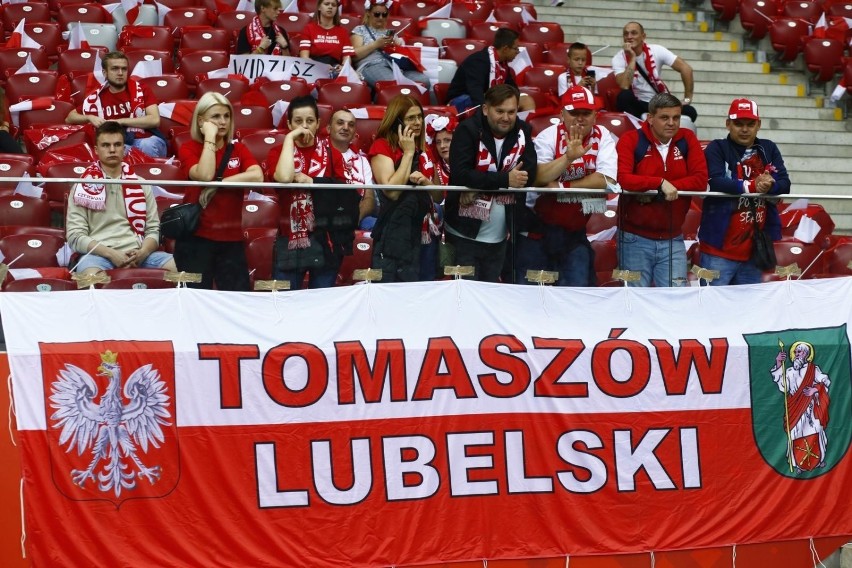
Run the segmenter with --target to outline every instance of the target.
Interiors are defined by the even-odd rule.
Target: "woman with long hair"
[[[184,197],[184,203],[198,203],[203,207],[198,228],[192,236],[176,241],[174,257],[179,271],[202,273],[202,282],[194,287],[211,289],[245,291],[249,290],[249,274],[242,241],[241,216],[245,189],[232,187],[206,188],[195,186],[188,189]],[[189,179],[204,182],[217,181],[253,183],[263,181],[262,170],[246,146],[238,142],[233,142],[234,128],[233,107],[226,97],[216,92],[208,92],[199,99],[194,111],[191,123],[191,140],[179,148],[179,158]]]
[[[410,281],[434,278],[434,270],[425,274],[421,270],[421,245],[429,245],[441,231],[433,222],[434,199],[441,200],[441,192],[411,191],[396,189],[380,191],[380,213],[372,233],[374,241],[373,267],[383,269],[383,282]],[[434,184],[435,168],[430,153],[426,147],[422,105],[414,97],[399,95],[390,101],[368,154],[376,183],[383,185],[404,185],[425,186]]]
[[[387,28],[387,23],[392,0],[366,0],[363,23],[351,31],[351,43],[354,49],[354,58],[357,71],[372,89],[378,81],[394,81],[391,62],[395,61],[402,72],[408,78],[429,88],[430,80],[406,57],[390,57],[396,45],[404,45],[404,41]]]
[[[340,23],[340,17],[338,12],[339,0],[318,0],[314,17],[302,31],[299,47],[299,56],[303,58],[309,58],[332,66],[333,75],[339,73],[340,69],[345,62],[350,62],[354,52],[348,32]]]

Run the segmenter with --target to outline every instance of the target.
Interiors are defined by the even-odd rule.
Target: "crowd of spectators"
[[[520,51],[518,31],[501,27],[490,45],[462,61],[449,89],[447,111],[427,115],[418,97],[400,94],[389,102],[372,140],[353,145],[358,120],[352,110],[341,105],[324,125],[313,96],[297,97],[288,103],[284,140],[260,161],[234,135],[234,106],[224,95],[210,91],[199,98],[189,125],[191,138],[176,150],[182,169],[190,181],[268,182],[302,185],[273,192],[281,214],[271,273],[294,289],[333,287],[344,258],[351,254],[355,230],[372,229],[372,267],[382,269],[384,282],[440,279],[444,264],[471,266],[476,280],[525,283],[527,271],[554,271],[560,286],[596,286],[595,255],[585,232],[590,216],[612,207],[600,190],[618,193],[618,265],[641,275],[633,285],[686,286],[687,259],[681,229],[692,199],[677,192],[712,190],[744,196],[789,193],[790,182],[776,145],[756,137],[761,124],[757,103],[744,97],[733,101],[726,123],[730,137],[710,143],[705,153],[691,128],[681,128],[681,116],[697,119],[691,104],[693,81],[691,66],[664,47],[647,43],[643,26],[631,21],[623,29],[624,46],[612,60],[620,108],[643,120],[641,127],[618,138],[595,120],[602,103],[594,73],[587,67],[588,47],[576,42],[567,50],[566,71],[558,80],[558,107],[538,111],[551,113],[553,124],[536,134],[521,115],[536,105],[519,91],[512,62]],[[151,247],[160,241],[149,185],[144,185],[143,221],[135,226],[131,207],[123,207],[117,184],[80,183],[68,197],[67,238],[78,254],[95,259],[79,263],[78,271],[115,267],[153,266],[202,274],[198,287],[248,291],[250,281],[240,217],[245,188],[190,186],[182,200],[202,205],[198,229],[173,243],[174,258]],[[256,15],[237,36],[237,53],[308,56],[331,66],[333,76],[351,64],[368,85],[394,78],[395,66],[407,78],[429,88],[427,75],[389,54],[404,41],[386,28],[392,0],[366,0],[363,23],[349,33],[340,25],[337,0],[318,0],[313,18],[295,46],[277,20],[281,0],[256,0]],[[166,146],[154,93],[129,76],[128,57],[118,51],[103,57],[104,82],[67,115],[67,123],[95,125],[95,161],[87,177],[134,179],[128,163],[116,164],[116,136],[152,157],[165,157]],[[779,238],[775,206],[760,199],[709,199],[702,225],[701,261],[725,275],[715,283],[754,283],[761,278],[751,261],[751,244],[756,232],[767,230],[773,239]],[[135,233],[99,237],[104,216],[124,213]],[[669,65],[682,76],[685,97],[677,99],[659,78],[662,65]],[[330,189],[327,184],[411,186],[410,190]],[[0,126],[0,145],[9,146],[7,119]],[[443,191],[445,185],[468,187],[469,191]],[[111,197],[92,199],[92,188]]]

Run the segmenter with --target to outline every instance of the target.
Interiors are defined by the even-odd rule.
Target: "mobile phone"
[[[591,69],[586,69],[585,72],[585,76],[595,78],[596,73],[595,70]]]
[[[394,123],[394,127],[398,130],[399,127],[401,127],[404,133],[405,128],[405,124],[403,120],[399,118],[397,118]]]
[[[388,29],[387,31],[386,29],[386,35],[389,37],[391,37],[395,35],[396,31],[392,29]]]

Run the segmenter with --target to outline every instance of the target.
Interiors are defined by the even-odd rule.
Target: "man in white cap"
[[[775,203],[770,200],[750,198],[746,196],[761,194],[772,195],[789,194],[791,184],[780,152],[775,144],[769,140],[757,138],[761,123],[757,101],[741,98],[731,103],[726,124],[729,134],[726,138],[712,141],[705,150],[708,169],[710,190],[741,196],[738,198],[705,198],[699,232],[700,248],[700,265],[704,268],[719,271],[720,277],[712,281],[712,285],[760,283],[761,272],[751,259],[755,230],[765,230],[775,241],[781,238],[780,218]]]
[[[537,186],[572,189],[604,189],[615,180],[617,173],[617,157],[614,138],[606,128],[595,124],[597,105],[594,95],[589,89],[578,85],[569,89],[562,98],[561,122],[548,127],[535,138],[538,167],[535,181]],[[604,196],[574,192],[554,193],[539,194],[533,205],[528,198],[527,205],[533,207],[542,223],[541,234],[530,233],[518,239],[518,261],[516,281],[524,282],[526,269],[557,271],[559,276],[556,284],[562,286],[594,286],[596,282],[594,267],[594,253],[586,235],[586,223],[592,213],[606,211],[606,201]]]

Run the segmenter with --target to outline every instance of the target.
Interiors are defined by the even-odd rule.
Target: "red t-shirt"
[[[113,120],[134,117],[130,88],[126,88],[120,92],[114,93],[110,91],[109,87],[105,87],[100,94],[100,98],[102,109],[101,117],[105,120]],[[140,108],[143,109],[157,103],[155,98],[148,86],[140,83],[139,86],[143,95]],[[133,132],[136,138],[146,138],[152,135],[150,131],[141,128],[133,127],[128,127],[128,130]],[[85,115],[82,104],[77,107],[77,112]]]
[[[216,241],[242,241],[242,211],[244,195],[244,188],[224,188],[220,187],[202,214],[196,236]],[[224,178],[243,172],[252,166],[258,164],[248,148],[239,142],[235,142],[231,156],[223,174]],[[203,149],[203,143],[192,140],[179,148],[179,156],[185,173],[188,178],[190,169],[198,163]],[[196,186],[188,189],[184,197],[184,203],[192,203],[198,201],[202,187]],[[224,153],[224,146],[216,152],[216,165],[217,169]]]
[[[367,154],[370,159],[377,155],[383,155],[389,157],[393,161],[395,169],[402,158],[404,153],[401,148],[392,149],[387,139],[382,138],[378,138],[373,141]],[[434,161],[431,154],[427,148],[419,153],[418,163],[415,169],[430,179],[434,179],[435,169]]]
[[[314,21],[310,21],[300,34],[301,38],[299,50],[309,50],[311,59],[325,56],[329,56],[341,63],[345,56],[354,57],[354,49],[351,44],[349,32],[342,26],[338,25],[327,30]]]

